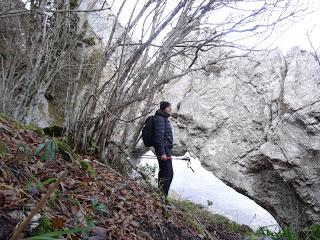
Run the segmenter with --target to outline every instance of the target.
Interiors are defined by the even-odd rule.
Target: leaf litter
[[[59,153],[54,155],[44,146],[53,146],[54,151],[58,151],[56,145],[49,142],[48,138],[39,135],[33,131],[25,128],[17,129],[16,124],[12,124],[8,119],[0,118],[0,144],[5,151],[0,156],[0,239],[9,239],[17,228],[18,223],[25,219],[36,204],[58,177],[59,173],[68,168],[69,172],[67,176],[54,191],[45,205],[32,220],[20,237],[27,239],[71,239],[88,239],[92,240],[109,239],[129,240],[176,239],[219,239],[215,237],[208,238],[198,232],[196,228],[186,223],[187,216],[181,209],[177,208],[168,210],[164,205],[163,200],[157,192],[151,187],[127,176],[122,175],[109,168],[97,163],[93,156],[84,156],[79,158],[87,164],[85,168],[80,164],[74,164],[71,160],[65,159],[63,154]],[[48,155],[50,160],[44,161],[44,155]]]

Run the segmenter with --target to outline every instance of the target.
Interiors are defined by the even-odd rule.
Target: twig
[[[108,141],[108,143],[112,144],[118,148],[121,152],[125,154],[126,158],[126,160],[133,169],[139,173],[146,182],[148,182],[148,176],[141,171],[135,164],[131,162],[129,153],[123,148],[124,147],[114,141]]]
[[[8,134],[12,135],[11,131],[5,126],[0,123],[0,129],[4,129],[4,130],[8,132],[6,133],[10,133]]]
[[[8,185],[1,183],[0,182],[0,186],[8,189],[18,191],[22,193],[30,198],[34,198],[34,197],[26,193],[24,190],[15,188],[9,185]]]
[[[116,116],[112,113],[105,107],[104,106],[97,97],[98,96],[92,95],[101,106],[104,110],[108,114],[112,117],[122,122],[127,123],[128,123],[128,124],[133,122],[134,121],[143,117],[146,115],[147,115],[153,111],[154,110],[151,110],[139,116],[129,120],[120,119],[122,118]]]
[[[43,10],[37,9],[30,9],[32,10],[24,9],[18,10],[5,12],[1,12],[0,14],[0,18],[17,15],[27,14],[32,12],[34,11],[40,13],[61,13],[68,12],[75,13],[79,13],[86,12],[84,13],[91,12],[98,12],[112,9],[110,8],[105,8],[103,9],[82,10],[64,10],[60,9],[56,10],[50,9],[41,9]]]
[[[307,37],[310,45],[314,53],[314,55],[313,53],[315,59],[319,65],[320,68],[320,59],[318,55],[318,49],[320,48],[316,49],[311,40],[310,32],[309,34],[307,31]]]
[[[120,173],[114,169],[108,166],[107,165],[100,162],[96,160],[94,160],[92,161],[98,164],[107,168],[115,173],[120,176],[122,176],[121,173]]]
[[[22,232],[27,226],[30,222],[35,214],[37,214],[44,205],[46,202],[50,197],[53,192],[60,184],[64,179],[67,176],[68,170],[65,170],[58,178],[54,184],[50,187],[48,192],[45,194],[43,196],[35,207],[30,213],[27,217],[22,223],[18,224],[18,228],[17,229],[14,233],[10,240],[18,240]]]

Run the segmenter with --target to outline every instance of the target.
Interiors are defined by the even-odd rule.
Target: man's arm
[[[166,154],[164,144],[165,125],[164,118],[163,120],[161,116],[160,118],[159,116],[155,118],[154,123],[154,139],[155,149],[157,156],[160,156]]]

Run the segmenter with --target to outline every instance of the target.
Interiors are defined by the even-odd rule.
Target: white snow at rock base
[[[278,230],[278,225],[272,215],[249,198],[239,193],[225,184],[210,172],[204,169],[198,159],[191,158],[191,165],[195,172],[187,167],[187,162],[180,160],[173,160],[174,176],[169,194],[175,198],[186,199],[207,206],[210,200],[213,204],[207,207],[213,212],[221,214],[238,223],[247,225],[255,230],[262,226],[266,226],[273,230]],[[156,159],[149,158],[142,158],[140,164],[142,166],[150,165],[151,166],[156,166],[158,172],[158,164]],[[154,154],[150,151],[145,154],[148,155],[152,155]]]

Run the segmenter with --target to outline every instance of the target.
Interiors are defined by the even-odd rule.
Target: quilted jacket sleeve
[[[153,125],[154,133],[154,146],[156,153],[156,155],[160,156],[161,155],[166,154],[165,149],[164,143],[165,129],[165,120],[163,117],[157,116],[154,121],[154,127]]]

